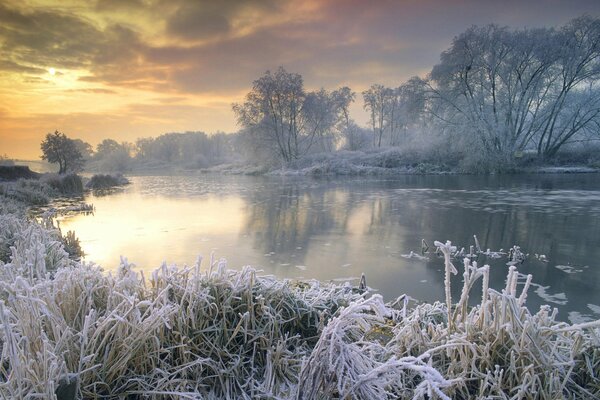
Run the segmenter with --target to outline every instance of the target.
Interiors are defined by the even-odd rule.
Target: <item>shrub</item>
[[[95,174],[86,185],[86,188],[91,189],[106,189],[118,186],[129,184],[129,182],[124,176],[120,174],[116,175],[102,174]]]
[[[63,195],[79,195],[83,193],[83,184],[82,180],[80,176],[74,173],[70,173],[62,175],[54,174],[47,174],[42,177],[42,181]]]

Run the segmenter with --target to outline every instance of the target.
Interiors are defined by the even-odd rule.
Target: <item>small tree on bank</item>
[[[68,138],[65,134],[58,131],[53,132],[55,133],[48,133],[41,144],[42,156],[41,158],[51,163],[59,163],[59,174],[63,174],[67,172],[75,172],[81,170],[84,162],[83,157],[74,140]]]

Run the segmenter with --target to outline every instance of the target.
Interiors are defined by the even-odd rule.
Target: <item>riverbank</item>
[[[557,159],[554,163],[545,163],[537,162],[531,159],[516,159],[512,164],[501,167],[462,164],[458,159],[450,159],[444,163],[440,157],[426,156],[405,151],[399,148],[391,148],[383,150],[359,151],[340,151],[329,153],[320,153],[307,156],[281,166],[275,165],[271,166],[248,164],[226,164],[204,169],[201,171],[230,174],[251,175],[300,176],[380,176],[390,177],[402,175],[449,174],[475,174],[564,173],[591,173],[600,172],[599,162],[581,160],[577,163],[573,157],[563,160]]]
[[[511,266],[504,289],[489,287],[489,269],[464,261],[463,292],[453,300],[449,289],[454,269],[465,256],[449,244],[436,244],[445,257],[438,259],[446,281],[446,302],[420,305],[403,296],[386,304],[381,297],[346,284],[326,284],[315,281],[278,280],[249,268],[231,272],[222,259],[179,268],[163,266],[145,277],[123,258],[117,274],[110,276],[97,266],[71,260],[60,242],[38,223],[4,214],[0,238],[15,237],[10,259],[0,264],[1,334],[3,353],[0,365],[0,398],[16,398],[34,394],[50,399],[69,386],[84,398],[102,395],[112,397],[187,398],[459,398],[506,397],[536,393],[538,398],[557,396],[587,398],[600,396],[599,321],[574,325],[555,321],[555,313],[547,306],[534,313],[525,306],[531,277],[521,275]]]

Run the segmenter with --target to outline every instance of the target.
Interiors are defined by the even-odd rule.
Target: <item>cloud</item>
[[[68,90],[69,92],[74,93],[83,93],[102,94],[117,94],[118,92],[114,90],[103,88],[82,88],[80,89],[72,89]]]
[[[0,37],[3,43],[2,50],[2,57],[20,65],[35,65],[42,66],[59,64],[63,67],[72,68],[82,67],[92,58],[101,38],[101,32],[89,23],[75,16],[49,11],[8,9],[5,5],[0,5]]]
[[[0,70],[31,74],[43,74],[47,66],[87,70],[81,81],[166,93],[238,93],[266,70],[283,64],[288,70],[302,73],[308,86],[366,85],[370,82],[397,84],[437,63],[440,52],[449,46],[452,38],[473,23],[501,22],[519,24],[523,20],[516,8],[526,10],[527,18],[534,22],[536,14],[544,14],[543,20],[566,20],[584,10],[600,10],[600,5],[582,0],[571,1],[569,14],[565,2],[554,1],[542,9],[512,1],[513,9],[491,1],[399,1],[382,0],[366,4],[361,1],[345,0],[289,2],[270,0],[237,1],[187,0],[96,0],[85,13],[72,8],[48,7],[32,7],[0,5],[0,40],[3,44],[0,50]],[[124,15],[142,14],[146,17],[126,25]],[[89,17],[95,9],[106,13]]]
[[[17,63],[8,59],[0,60],[0,71],[5,71],[21,73],[42,74],[46,72],[46,70]]]
[[[245,1],[233,0],[223,0],[219,1],[207,0],[184,0],[175,2],[178,6],[175,11],[166,21],[167,33],[179,38],[196,41],[218,37],[223,37],[227,34],[235,33],[235,29],[240,27],[238,21],[242,19],[245,25],[255,24],[265,20],[268,15],[277,14],[283,1],[267,0],[249,0]]]
[[[213,2],[206,4],[201,2],[197,5],[191,4],[185,4],[176,11],[174,16],[167,22],[167,28],[168,32],[176,36],[188,39],[201,39],[229,32],[231,26],[226,15],[222,15],[224,10],[219,7],[219,3]]]
[[[95,6],[96,10],[103,11],[119,12],[125,10],[125,11],[138,10],[146,6],[143,0],[97,0]]]

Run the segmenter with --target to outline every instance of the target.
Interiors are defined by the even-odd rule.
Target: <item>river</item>
[[[530,289],[527,303],[534,312],[543,303],[559,308],[559,319],[576,322],[600,318],[600,176],[596,174],[540,174],[535,175],[467,176],[402,176],[394,179],[369,177],[340,179],[280,178],[210,175],[130,176],[131,185],[107,195],[89,193],[84,201],[95,205],[94,215],[68,215],[60,221],[63,231],[75,230],[88,260],[99,264],[109,271],[116,270],[121,254],[147,274],[162,264],[192,265],[198,256],[203,256],[205,268],[211,256],[227,259],[230,269],[250,265],[281,278],[314,278],[322,281],[355,279],[365,272],[368,285],[390,300],[404,293],[420,301],[443,300],[443,260],[431,252],[420,258],[422,238],[433,248],[433,240],[449,241],[468,250],[476,235],[483,250],[506,251],[515,244],[530,256],[518,267],[520,272],[533,275],[534,286]],[[506,258],[494,259],[481,255],[477,262],[491,264],[491,287],[503,288],[508,267]],[[453,295],[460,293],[462,274],[453,277]],[[411,250],[420,256],[409,257]]]

